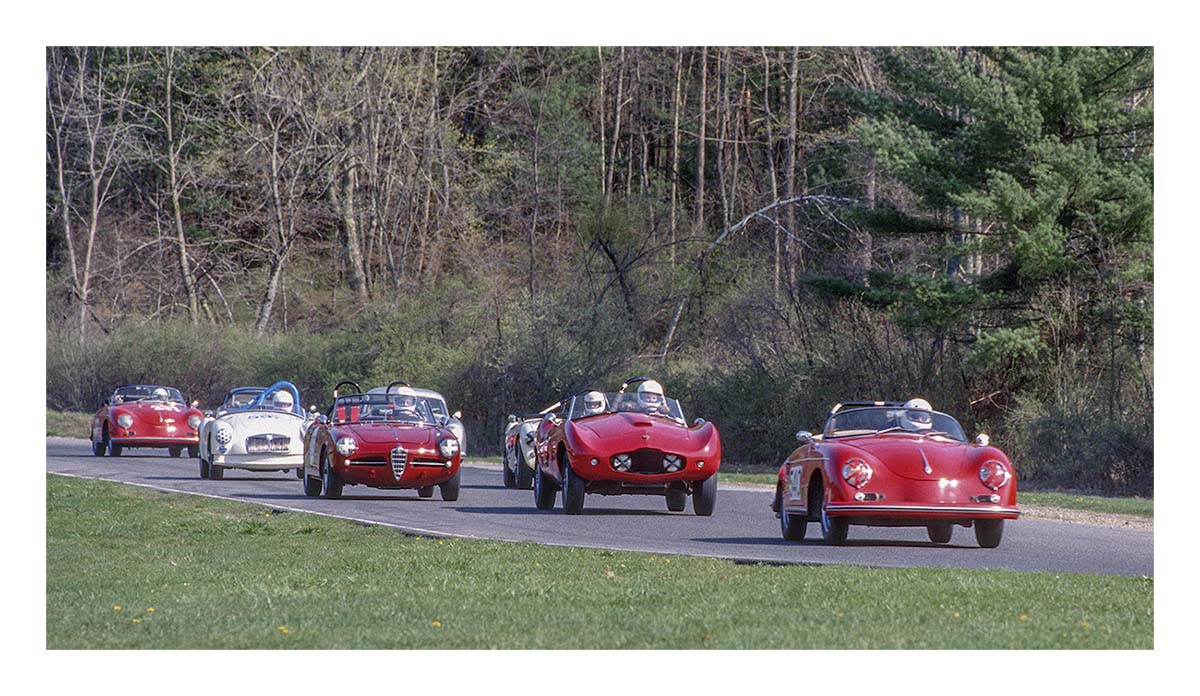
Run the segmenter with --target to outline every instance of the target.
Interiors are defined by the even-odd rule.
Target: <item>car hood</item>
[[[237,431],[248,434],[264,433],[285,434],[291,434],[304,429],[305,419],[297,415],[278,411],[242,411],[226,414],[218,420],[227,423]]]
[[[864,452],[895,475],[914,480],[937,480],[961,475],[963,468],[972,460],[970,444],[901,435],[884,435],[859,438],[839,443],[853,450]]]
[[[123,404],[113,407],[116,413],[125,412],[131,414],[134,418],[136,423],[155,426],[174,423],[186,424],[191,409],[181,404],[166,402],[136,402],[127,404]]]
[[[648,416],[640,413],[612,413],[571,422],[571,426],[582,436],[579,440],[615,452],[632,450],[646,447],[670,452],[689,453],[704,447],[713,433],[711,423],[694,430],[665,418]]]
[[[407,425],[383,423],[364,423],[359,424],[340,426],[339,430],[344,434],[351,434],[359,441],[366,444],[378,444],[403,443],[411,445],[432,445],[436,443],[438,428],[434,426],[422,425]]]

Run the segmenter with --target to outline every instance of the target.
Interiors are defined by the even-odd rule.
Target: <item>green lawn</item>
[[[468,540],[411,538],[391,530],[299,513],[273,513],[264,507],[47,475],[47,648],[1149,648],[1153,647],[1153,579],[1142,578],[955,570],[741,565],[721,560]]]
[[[76,412],[65,412],[47,409],[47,436],[83,438],[89,438],[93,414]]]

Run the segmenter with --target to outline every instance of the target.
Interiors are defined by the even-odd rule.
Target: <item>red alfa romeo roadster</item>
[[[825,542],[838,545],[846,542],[849,525],[926,527],[931,542],[949,543],[955,525],[973,527],[978,544],[989,549],[1000,545],[1005,519],[1017,519],[1015,468],[999,448],[989,446],[986,434],[969,443],[962,427],[953,417],[932,410],[926,401],[918,399],[907,402],[859,402],[839,404],[832,409],[822,434],[796,433],[800,445],[780,467],[773,509],[779,514],[782,536],[789,540],[803,540],[809,521],[818,521]]]
[[[689,428],[677,400],[665,398],[658,383],[643,377],[629,380],[615,393],[588,390],[568,399],[560,412],[547,414],[538,427],[534,440],[536,461],[533,485],[536,508],[546,510],[553,508],[557,491],[563,491],[563,511],[568,514],[581,514],[586,494],[612,495],[637,494],[665,496],[668,511],[683,511],[690,494],[695,515],[710,516],[715,506],[722,443],[715,425],[698,418]],[[640,385],[634,393],[625,393],[632,384]]]
[[[314,497],[340,498],[345,485],[363,485],[376,488],[395,489],[416,488],[420,497],[431,497],[436,487],[440,489],[442,500],[453,501],[459,497],[461,456],[459,441],[447,427],[447,418],[434,416],[426,397],[419,396],[403,382],[394,382],[384,390],[364,394],[354,382],[340,382],[334,390],[334,402],[328,414],[318,416],[305,435],[302,478],[306,495]],[[353,386],[353,393],[340,394],[339,389]]]
[[[180,457],[185,447],[190,457],[198,456],[198,428],[204,417],[201,411],[187,403],[177,388],[154,385],[124,385],[116,388],[93,418],[90,437],[94,456],[103,456],[107,450],[110,456],[120,456],[125,448],[167,448],[172,457]]]

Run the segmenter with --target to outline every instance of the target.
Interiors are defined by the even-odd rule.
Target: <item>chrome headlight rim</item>
[[[117,415],[116,422],[119,427],[123,429],[127,429],[131,427],[133,423],[133,418],[131,414],[127,413],[122,413]]]
[[[998,460],[990,459],[983,462],[980,466],[979,473],[979,477],[982,483],[991,490],[996,491],[1007,485],[1012,478],[1010,466]]]
[[[439,450],[442,456],[447,459],[451,459],[459,453],[461,448],[457,439],[452,437],[442,439],[439,443]]]
[[[352,436],[342,436],[336,440],[335,447],[342,456],[347,457],[353,455],[357,450],[357,442]]]
[[[841,474],[844,481],[849,485],[856,489],[860,489],[868,483],[873,475],[873,469],[864,459],[858,458],[852,458],[845,461],[841,468]]]
[[[194,430],[198,429],[203,420],[202,416],[194,414],[189,416],[187,422],[190,428]]]

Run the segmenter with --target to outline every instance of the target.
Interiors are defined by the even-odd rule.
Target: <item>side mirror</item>
[[[205,410],[203,414],[205,418],[213,418],[213,411],[209,410]]]
[[[980,433],[975,437],[975,443],[980,446],[985,446],[989,445],[990,441],[990,437],[986,434]]]
[[[462,414],[461,410],[459,410],[450,415],[452,419],[459,419],[459,421],[462,417]]]
[[[437,421],[439,425],[444,427],[448,424],[450,419],[445,416],[438,416]]]
[[[515,415],[511,414],[507,416],[507,422],[510,424],[516,423],[518,419]]]
[[[693,427],[698,427],[702,425],[706,422],[705,419],[699,417],[693,420]]]
[[[323,425],[328,424],[329,420],[327,416],[323,414],[317,414],[314,420],[318,423]]]
[[[801,430],[796,433],[796,438],[800,444],[804,445],[809,444],[813,441],[813,437],[810,431]]]
[[[199,404],[198,400],[194,400],[190,403],[192,408],[196,408],[200,405]]]
[[[317,407],[314,405],[310,405],[309,409],[308,409],[310,413],[314,413],[314,415],[317,411]]]

